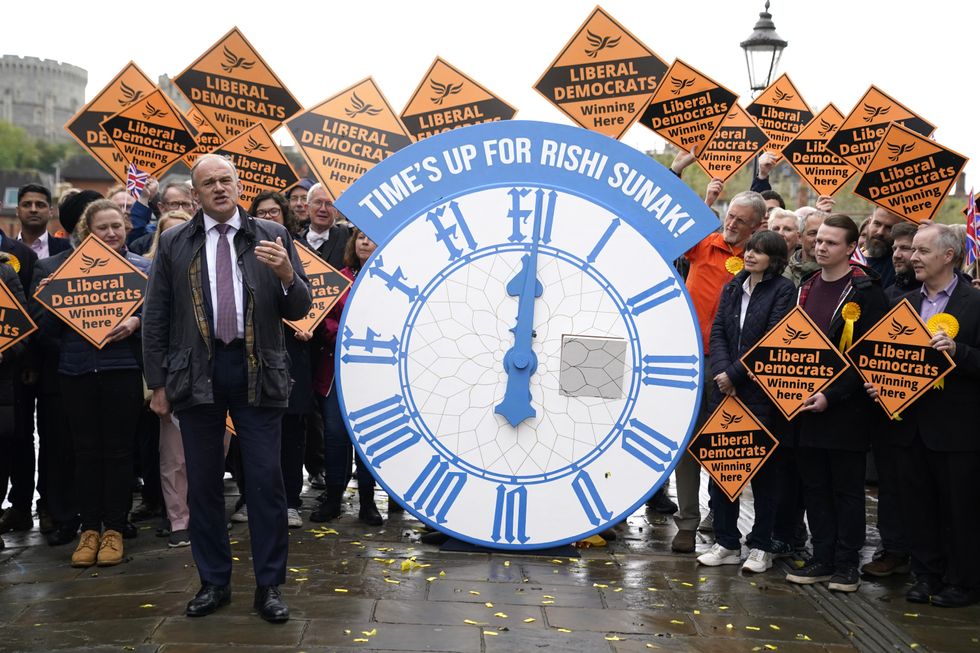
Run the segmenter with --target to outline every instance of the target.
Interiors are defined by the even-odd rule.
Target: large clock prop
[[[460,540],[501,549],[533,549],[563,545],[600,531],[628,516],[661,485],[685,450],[699,403],[703,361],[697,319],[673,260],[719,226],[717,219],[699,197],[660,164],[616,140],[578,128],[527,121],[503,121],[446,132],[400,150],[360,178],[337,202],[338,208],[380,246],[358,276],[341,321],[337,349],[337,381],[340,401],[354,444],[384,488],[419,519]]]

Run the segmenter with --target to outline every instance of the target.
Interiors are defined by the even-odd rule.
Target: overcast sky
[[[533,90],[533,84],[595,6],[592,0],[393,1],[363,0],[352,2],[207,2],[180,0],[152,3],[97,0],[72,5],[39,0],[4,4],[4,27],[0,53],[53,59],[78,65],[88,71],[87,100],[96,93],[132,58],[149,76],[176,75],[236,24],[304,106],[311,106],[371,74],[399,113],[435,57],[439,55],[518,109],[517,118],[569,123],[568,119]],[[770,8],[779,35],[789,42],[781,64],[815,112],[833,101],[846,115],[872,82],[938,126],[936,140],[970,158],[967,187],[980,172],[980,137],[975,100],[980,60],[975,34],[980,16],[980,2],[935,0],[929,2],[832,0],[810,2],[775,0]],[[761,0],[604,0],[600,5],[668,63],[678,57],[741,95],[743,105],[748,103],[748,78],[740,41],[748,36],[765,2]],[[662,140],[638,123],[621,140],[640,149],[660,149]],[[285,128],[276,137],[288,143]]]

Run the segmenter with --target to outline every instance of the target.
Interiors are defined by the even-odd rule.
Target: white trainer
[[[696,560],[701,564],[707,566],[735,565],[741,563],[740,550],[730,550],[715,542],[707,552],[699,556]]]
[[[751,549],[748,556],[742,566],[743,571],[758,573],[763,573],[773,567],[773,558],[771,553],[758,549]]]
[[[303,525],[303,520],[299,513],[297,509],[291,508],[287,508],[287,523],[289,528],[301,528]]]

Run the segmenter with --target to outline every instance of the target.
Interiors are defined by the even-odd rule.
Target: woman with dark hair
[[[283,323],[284,339],[289,360],[290,374],[293,384],[290,390],[288,406],[282,417],[281,432],[281,466],[287,502],[287,523],[290,528],[300,528],[304,524],[300,513],[307,416],[313,409],[312,374],[310,347],[311,333],[297,330]],[[267,191],[257,194],[248,212],[257,218],[270,220],[283,225],[295,236],[299,226],[289,209],[287,201],[280,193]],[[236,441],[232,440],[233,464],[235,468],[235,478],[240,491],[240,498],[231,519],[235,522],[247,522],[247,506],[244,500],[246,479],[241,463],[241,453]]]
[[[324,446],[326,491],[320,505],[310,516],[311,521],[322,522],[334,519],[341,515],[343,494],[349,480],[353,456],[352,443],[342,416],[334,383],[334,353],[339,323],[349,292],[343,294],[323,323],[327,339],[325,353],[314,375],[314,388],[322,402],[324,422]],[[344,267],[340,272],[351,280],[355,279],[377,246],[360,229],[354,228],[347,242],[344,254]],[[358,460],[357,477],[360,504],[359,520],[369,525],[382,525],[383,519],[374,502],[375,480],[366,465]]]
[[[100,350],[48,311],[44,311],[39,320],[41,338],[59,343],[58,373],[64,407],[68,414],[75,455],[75,487],[80,508],[82,534],[70,561],[73,567],[106,566],[118,564],[123,560],[123,535],[132,498],[133,438],[143,400],[139,329],[141,325],[140,312],[124,320],[109,333],[107,342]],[[148,272],[150,261],[126,250],[126,219],[121,209],[113,201],[100,199],[87,205],[74,231],[79,242],[92,234],[143,272]],[[56,269],[74,252],[67,251],[48,259],[35,270],[35,289],[47,283],[48,277],[40,276]]]
[[[248,213],[254,217],[271,220],[285,226],[291,235],[296,236],[301,230],[298,220],[289,208],[288,202],[280,193],[272,191],[265,191],[256,195],[249,209]]]
[[[795,302],[796,289],[791,281],[781,276],[788,260],[788,251],[784,238],[773,231],[760,231],[751,236],[745,247],[743,270],[724,286],[710,336],[710,363],[715,386],[710,398],[709,410],[714,411],[725,396],[736,396],[777,439],[788,426],[777,409],[740,363],[740,358],[789,312]],[[772,567],[772,536],[777,500],[779,468],[771,459],[752,479],[755,521],[746,542],[750,551],[741,569],[761,573]],[[714,514],[715,544],[698,558],[699,563],[709,566],[741,563],[741,535],[737,525],[740,509],[739,500],[731,501],[713,481],[709,488]]]

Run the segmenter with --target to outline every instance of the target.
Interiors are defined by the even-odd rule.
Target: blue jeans
[[[354,453],[352,442],[343,419],[336,390],[321,398],[324,427],[324,476],[326,486],[346,486],[351,476],[351,469]],[[357,478],[359,490],[373,489],[376,484],[368,466],[357,455]]]

